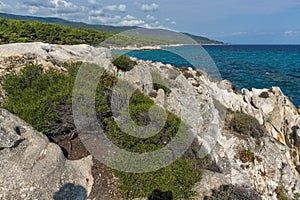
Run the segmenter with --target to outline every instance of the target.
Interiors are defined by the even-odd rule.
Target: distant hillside
[[[210,39],[202,36],[198,36],[187,33],[182,33],[190,37],[196,41],[197,43],[202,44],[224,44],[224,43],[219,41],[213,40]]]
[[[82,44],[87,44],[95,46],[100,44],[107,39],[113,35],[103,32],[94,30],[79,28],[75,28],[67,26],[56,24],[51,24],[43,22],[17,20],[7,19],[0,18],[0,44],[16,43],[23,42],[44,42],[54,44],[65,44],[69,45]]]
[[[95,25],[78,22],[73,22],[58,18],[48,17],[41,17],[25,16],[9,14],[4,13],[0,13],[0,18],[31,21],[36,21],[50,23],[58,24],[72,27],[77,28],[82,28],[96,30],[108,33],[114,33],[114,34],[133,29],[140,27],[132,26],[119,26],[99,25]],[[208,38],[200,36],[193,35],[188,33],[182,33],[190,37],[200,44],[223,44],[223,42],[212,40]]]
[[[62,25],[69,26],[77,28],[85,28],[89,29],[98,30],[109,33],[119,33],[130,29],[137,28],[139,27],[119,26],[99,25],[94,25],[78,22],[73,22],[65,20],[60,18],[48,17],[43,17],[25,16],[17,15],[2,13],[0,13],[0,18],[11,19],[19,20],[34,21],[44,22],[49,23],[53,23]]]

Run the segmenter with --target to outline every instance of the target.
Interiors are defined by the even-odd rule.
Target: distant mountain
[[[219,41],[213,40],[210,39],[202,36],[198,36],[187,33],[182,33],[190,37],[196,41],[197,43],[202,44],[224,44],[224,43]]]
[[[0,13],[0,18],[10,19],[21,20],[32,21],[36,21],[50,23],[58,24],[62,25],[69,26],[77,28],[84,28],[96,30],[99,30],[103,32],[112,33],[119,33],[130,29],[137,28],[139,27],[119,26],[99,25],[93,25],[80,22],[74,22],[65,20],[60,18],[48,17],[40,17],[28,16],[14,15],[12,14]]]
[[[65,20],[60,18],[48,17],[43,17],[25,16],[10,14],[4,13],[0,13],[0,18],[11,19],[17,20],[36,21],[50,23],[58,24],[72,27],[77,28],[83,28],[88,29],[97,30],[108,33],[118,33],[129,30],[134,29],[140,27],[134,26],[120,26],[100,25],[88,24],[80,22],[74,22]],[[223,42],[212,40],[208,38],[200,36],[193,35],[188,33],[182,33],[190,37],[200,44],[223,44]]]

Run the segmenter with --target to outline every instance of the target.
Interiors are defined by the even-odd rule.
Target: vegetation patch
[[[137,62],[132,60],[126,55],[115,55],[114,58],[113,62],[114,66],[116,66],[119,70],[128,71],[129,71],[134,68],[135,65],[137,65]]]
[[[71,112],[73,84],[79,67],[83,63],[74,63],[63,66],[68,69],[68,73],[62,73],[54,70],[44,71],[41,66],[29,65],[22,69],[19,73],[6,75],[3,87],[6,93],[7,99],[3,107],[22,118],[36,129],[46,134],[49,138],[54,140],[59,137],[77,135]],[[138,174],[113,171],[119,181],[118,187],[120,191],[126,199],[131,199],[137,197],[149,197],[154,190],[158,189],[162,191],[170,191],[175,199],[189,199],[195,194],[192,190],[193,185],[201,179],[201,171],[197,166],[197,160],[182,157],[170,165],[155,172]],[[110,106],[110,101],[112,93],[111,88],[117,83],[117,78],[109,73],[104,73],[97,87],[95,101],[95,105],[98,119],[105,131],[106,136],[117,146],[132,152],[145,152],[154,151],[165,146],[177,133],[181,120],[174,114],[167,112],[167,119],[164,127],[159,133],[152,137],[145,139],[136,138],[122,132],[114,119]],[[143,95],[140,91],[136,91],[131,98],[129,108],[130,114],[136,124],[141,125],[149,124],[148,110],[153,106],[153,101],[147,97]]]
[[[258,96],[261,98],[269,98],[269,93],[267,92],[263,92]]]
[[[159,91],[157,90],[162,89],[167,97],[168,96],[169,96],[171,92],[171,90],[167,87],[163,85],[155,83],[153,83],[153,89]]]
[[[108,34],[103,32],[94,30],[79,28],[72,28],[72,27],[46,23],[40,22],[35,22],[15,20],[4,19],[0,19],[0,44],[16,43],[21,42],[44,42],[54,44],[65,44],[69,45],[82,44],[87,44],[95,46],[106,40],[108,38],[112,36],[112,34]]]
[[[164,90],[165,95],[168,96],[169,96],[172,91],[171,90],[168,86],[168,82],[163,78],[159,72],[153,71],[152,70],[151,74],[153,82],[153,89],[158,91],[160,89]]]
[[[242,149],[238,151],[237,158],[238,158],[244,163],[252,162],[253,163],[255,159],[254,153],[249,150],[245,149]]]
[[[195,161],[191,160],[185,160],[181,158],[172,164],[164,168],[154,172],[141,174],[128,173],[120,172],[116,171],[115,173],[119,179],[119,187],[124,197],[128,199],[133,199],[139,197],[146,197],[150,196],[153,191],[158,189],[162,191],[170,191],[172,194],[174,199],[188,199],[196,194],[191,190],[195,183],[201,180],[201,170],[195,170],[196,166]]]
[[[254,137],[255,138],[259,138],[263,136],[265,131],[264,130],[264,129],[259,123],[257,119],[251,116],[241,112],[236,112],[228,111],[227,114],[226,120],[228,125],[230,129],[241,134]]]
[[[280,200],[289,200],[289,199],[284,188],[282,186],[278,186],[275,191],[277,195],[277,199]]]
[[[194,78],[193,74],[189,73],[191,72],[186,71],[182,73],[184,74],[182,75],[184,75],[186,79],[190,78]]]

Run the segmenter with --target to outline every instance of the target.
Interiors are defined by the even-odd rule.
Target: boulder
[[[85,200],[91,191],[93,183],[92,168],[93,163],[91,155],[80,160],[72,161],[66,159],[60,147],[53,143],[49,142],[46,136],[36,131],[30,126],[22,120],[5,110],[0,108],[0,125],[1,129],[0,136],[1,139],[0,144],[0,199],[62,199],[62,194],[65,199],[72,199]]]

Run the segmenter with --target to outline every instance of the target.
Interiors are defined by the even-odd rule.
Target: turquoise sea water
[[[126,53],[130,56],[145,60],[159,61],[163,63],[169,63],[179,67],[184,66],[196,68],[200,68],[215,78],[220,78],[227,79],[233,82],[239,89],[244,88],[269,88],[272,86],[279,86],[283,91],[292,101],[296,106],[300,106],[300,45],[240,45],[208,46],[195,46],[168,47],[164,50],[130,51]],[[116,51],[116,53],[125,53]]]

